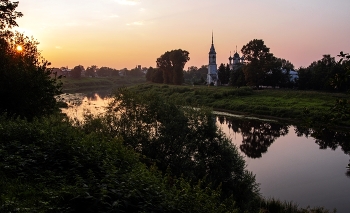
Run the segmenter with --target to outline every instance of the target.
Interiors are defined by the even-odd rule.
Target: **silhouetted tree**
[[[18,6],[18,3],[20,2],[12,2],[8,0],[0,0],[0,26],[1,34],[3,37],[5,33],[6,35],[6,30],[19,25],[17,24],[16,19],[17,18],[21,17],[24,15],[20,12],[15,11]]]
[[[243,67],[241,66],[236,69],[231,71],[230,76],[230,80],[229,84],[232,86],[239,87],[246,86],[245,76],[243,71]]]
[[[138,68],[133,68],[135,69],[131,69],[128,73],[127,75],[132,76],[142,76],[145,74]]]
[[[218,70],[218,76],[221,83],[222,84],[227,84],[229,83],[230,73],[230,68],[228,64],[226,66],[222,63],[221,63]]]
[[[96,72],[98,68],[96,65],[93,65],[89,67],[86,69],[86,76],[93,77],[95,77],[96,73]]]
[[[83,70],[81,65],[77,65],[79,66],[75,66],[73,70],[71,70],[71,77],[74,78],[78,79],[81,78],[81,74]]]
[[[243,68],[243,71],[245,75],[245,79],[248,85],[258,87],[261,85],[263,85],[267,74],[271,69],[273,60],[273,54],[271,53],[269,48],[265,45],[263,40],[254,39],[247,44],[243,46],[241,50],[244,58],[247,63]]]
[[[156,83],[163,83],[163,72],[157,68],[150,67],[147,72],[146,77],[147,81],[150,81]]]
[[[0,112],[5,112],[11,115],[16,115],[30,119],[53,113],[57,108],[55,96],[61,93],[61,84],[57,80],[58,77],[51,78],[51,70],[47,67],[51,64],[41,57],[40,53],[37,49],[38,42],[34,40],[17,33],[6,33],[5,31],[10,28],[17,25],[15,19],[23,15],[15,10],[19,2],[13,3],[9,1],[0,1],[0,27],[1,31],[0,44]],[[22,47],[21,51],[17,50],[18,45]]]
[[[189,57],[189,52],[184,50],[179,49],[177,50],[167,51],[157,59],[157,66],[159,69],[163,74],[163,83],[170,84],[175,84],[180,85],[183,81],[183,69],[185,65],[190,58]]]
[[[340,92],[344,92],[350,88],[348,83],[343,83],[348,81],[348,75],[346,71],[346,63],[350,63],[342,60],[340,62],[336,62],[335,58],[328,55],[324,55],[323,58],[310,64],[307,68],[301,68],[298,70],[299,78],[297,82],[299,89],[328,90],[326,91],[335,90]]]

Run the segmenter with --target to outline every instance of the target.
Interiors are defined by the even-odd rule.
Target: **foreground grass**
[[[238,113],[263,117],[272,117],[281,120],[288,120],[296,122],[304,121],[319,122],[328,122],[336,116],[332,110],[337,99],[340,98],[347,98],[346,94],[308,91],[274,89],[256,90],[246,87],[242,88],[222,87],[192,86],[183,86],[148,84],[137,85],[130,88],[142,94],[151,91],[173,100],[177,100],[179,104],[186,104],[194,106],[208,106],[220,111],[231,111]],[[350,120],[339,120],[334,123],[344,126],[350,126]]]

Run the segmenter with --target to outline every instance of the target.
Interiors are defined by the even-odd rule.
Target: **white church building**
[[[209,53],[209,62],[208,66],[207,83],[208,85],[212,85],[216,86],[220,85],[220,81],[218,77],[218,70],[216,60],[216,53],[213,40],[213,32],[212,34],[212,42],[211,47]],[[230,70],[235,70],[240,66],[243,64],[244,59],[240,57],[236,49],[236,52],[233,58],[230,53],[229,62]]]
[[[208,75],[207,73],[207,84],[210,85],[212,84],[213,85],[217,86],[219,83],[218,73],[216,61],[216,53],[213,41],[213,32],[212,34],[212,42],[209,54]]]

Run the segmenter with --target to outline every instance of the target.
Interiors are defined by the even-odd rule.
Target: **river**
[[[272,122],[267,120],[260,120],[256,118],[242,118],[227,114],[216,115],[217,126],[231,139],[232,143],[236,145],[246,161],[248,170],[252,171],[256,175],[256,179],[260,186],[262,195],[267,198],[274,198],[285,201],[292,201],[302,207],[308,207],[323,206],[327,209],[332,210],[336,208],[338,213],[346,213],[350,211],[350,174],[346,167],[349,163],[350,145],[350,137],[349,133],[342,133],[329,131],[324,129],[316,130]],[[81,118],[82,114],[87,110],[94,114],[102,113],[108,102],[108,91],[68,94],[62,96],[65,100],[69,102],[69,108],[62,110],[72,118]]]

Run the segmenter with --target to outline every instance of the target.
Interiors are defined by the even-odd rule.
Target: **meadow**
[[[146,81],[144,77],[122,76],[115,76],[111,77],[82,77],[78,79],[72,78],[62,78],[61,80],[63,84],[63,91],[72,93],[72,92],[84,90],[103,89],[111,89],[120,87],[124,87],[133,85],[143,83]]]
[[[140,84],[129,88],[140,93],[154,92],[175,101],[180,104],[187,104],[193,106],[204,106],[211,107],[215,110],[222,111],[228,111],[240,114],[252,115],[261,117],[278,119],[279,121],[302,122],[314,123],[319,122],[326,122],[328,125],[332,120],[334,124],[341,126],[350,126],[350,119],[338,119],[337,112],[333,109],[338,99],[349,99],[346,94],[338,93],[331,93],[315,91],[290,90],[284,89],[272,89],[254,90],[248,87],[237,88],[229,87],[187,86],[160,85],[158,84]]]

